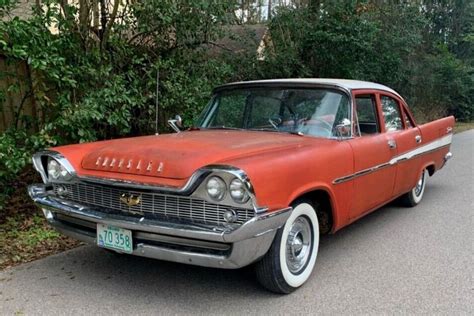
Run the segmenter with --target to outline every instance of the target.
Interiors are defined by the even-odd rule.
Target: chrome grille
[[[201,199],[193,198],[186,196],[181,196],[149,192],[144,192],[121,189],[101,185],[81,183],[80,182],[68,184],[53,184],[55,194],[67,200],[83,204],[100,208],[101,211],[108,212],[113,211],[133,215],[140,215],[180,220],[208,224],[225,225],[223,215],[226,210],[232,209],[236,212],[237,216],[236,224],[242,224],[250,219],[255,215],[254,210],[241,209],[209,202]],[[134,206],[128,206],[120,201],[121,194],[132,194],[141,198],[141,203]],[[58,192],[65,188],[65,192]]]

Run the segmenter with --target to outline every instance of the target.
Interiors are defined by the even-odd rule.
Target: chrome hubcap
[[[415,188],[415,192],[414,192],[416,196],[420,196],[421,193],[423,188],[425,177],[425,173],[423,172],[420,178],[417,183]]]
[[[306,217],[300,216],[293,223],[290,229],[286,245],[286,259],[287,265],[291,273],[296,274],[300,272],[305,266],[310,256],[312,239],[312,233],[309,221]]]

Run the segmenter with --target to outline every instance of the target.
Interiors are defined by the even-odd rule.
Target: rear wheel
[[[270,249],[264,257],[256,265],[256,275],[259,282],[267,289],[273,292],[287,294],[293,291],[305,283],[310,276],[315,264],[319,245],[319,225],[315,208],[318,207],[306,200],[302,200],[296,203],[292,212],[285,225],[278,230],[272,245]]]
[[[426,181],[428,177],[428,173],[427,169],[424,169],[414,188],[410,191],[401,197],[401,201],[404,205],[409,207],[413,207],[419,204],[421,201],[423,197],[426,185]]]

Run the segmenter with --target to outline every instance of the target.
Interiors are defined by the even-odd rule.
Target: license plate
[[[100,247],[111,249],[126,253],[132,253],[133,251],[132,233],[130,230],[124,229],[117,227],[108,225],[98,224],[97,227],[97,245]]]

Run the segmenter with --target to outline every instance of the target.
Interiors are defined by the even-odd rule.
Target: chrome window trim
[[[332,89],[341,92],[348,97],[351,119],[351,132],[350,136],[339,137],[335,136],[328,137],[324,139],[346,140],[354,138],[353,130],[354,120],[354,110],[352,94],[352,90],[346,86],[334,83],[335,82],[322,83],[324,82],[315,83],[303,81],[281,81],[264,80],[262,81],[257,81],[241,82],[226,84],[214,88],[213,95],[224,90],[233,90],[249,88],[261,88],[270,87],[274,88],[311,89]],[[313,135],[302,134],[301,136],[304,136],[316,138],[321,138]]]

